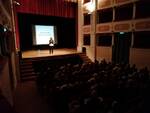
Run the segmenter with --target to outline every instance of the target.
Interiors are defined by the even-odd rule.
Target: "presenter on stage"
[[[54,39],[53,41],[52,37],[50,37],[49,44],[49,53],[52,54],[53,54],[54,43]]]

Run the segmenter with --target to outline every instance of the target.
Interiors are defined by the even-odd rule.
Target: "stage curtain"
[[[75,18],[76,14],[76,3],[68,2],[67,2],[64,0],[17,0],[20,4],[20,6],[16,6],[16,12],[23,13],[36,14],[50,16],[57,16],[71,18]]]
[[[15,20],[16,34],[16,45],[18,49],[20,49],[19,44],[20,46],[19,41],[19,33],[18,22],[17,13],[22,13],[33,14],[49,16],[54,16],[70,18],[76,18],[77,13],[76,9],[77,11],[77,4],[72,2],[67,2],[64,0],[18,0],[16,1],[20,3],[20,5],[14,5]]]

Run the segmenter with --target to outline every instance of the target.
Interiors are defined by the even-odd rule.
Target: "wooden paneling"
[[[124,32],[128,32],[132,30],[132,22],[130,21],[125,21],[121,22],[114,22],[113,24],[113,28],[114,32],[118,32],[123,31]]]
[[[113,0],[98,0],[97,7],[99,9],[106,8],[107,7],[111,7],[113,3]]]
[[[114,0],[114,4],[116,5],[120,5],[130,3],[136,0]]]
[[[9,14],[11,14],[11,5],[10,0],[2,0],[2,3]]]
[[[98,24],[96,27],[96,33],[107,33],[112,32],[112,23],[106,23],[104,24]]]
[[[149,61],[150,55],[150,49],[143,49],[131,48],[130,51],[130,63],[133,64],[137,64],[135,65],[139,68],[142,68],[146,66],[150,69],[150,59]]]
[[[121,3],[131,1],[133,0],[115,0],[115,3]]]
[[[12,25],[11,27],[11,14],[10,13],[12,12],[7,10],[10,9],[10,6],[9,9],[7,5],[6,7],[1,0],[0,1],[0,24],[4,25],[9,28],[11,29]],[[9,6],[11,5],[7,2]],[[6,2],[5,1],[5,3],[6,3]]]
[[[112,48],[110,47],[97,47],[96,50],[96,58],[98,61],[102,61],[100,60],[104,59],[108,62],[111,62],[112,56]]]
[[[83,34],[90,34],[91,32],[91,26],[89,25],[85,26],[83,26]]]
[[[148,30],[149,32],[150,28],[150,17],[149,19],[145,19],[137,20],[134,21],[134,27],[135,31],[147,31]]]
[[[90,0],[83,0],[84,2],[82,3],[87,3],[92,1]]]

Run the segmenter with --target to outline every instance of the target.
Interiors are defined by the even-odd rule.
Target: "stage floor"
[[[62,49],[54,49],[53,54],[51,54],[50,55],[49,50],[33,50],[23,51],[22,54],[22,58],[28,58],[43,57],[53,56],[64,55],[71,54],[80,53],[79,51],[78,53],[76,49],[72,49],[64,48]]]

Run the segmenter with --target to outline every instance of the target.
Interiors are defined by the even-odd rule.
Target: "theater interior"
[[[150,87],[150,12],[150,0],[0,0],[0,113],[150,113],[150,95],[149,91]],[[53,53],[50,53],[49,41],[50,37],[54,40]]]

